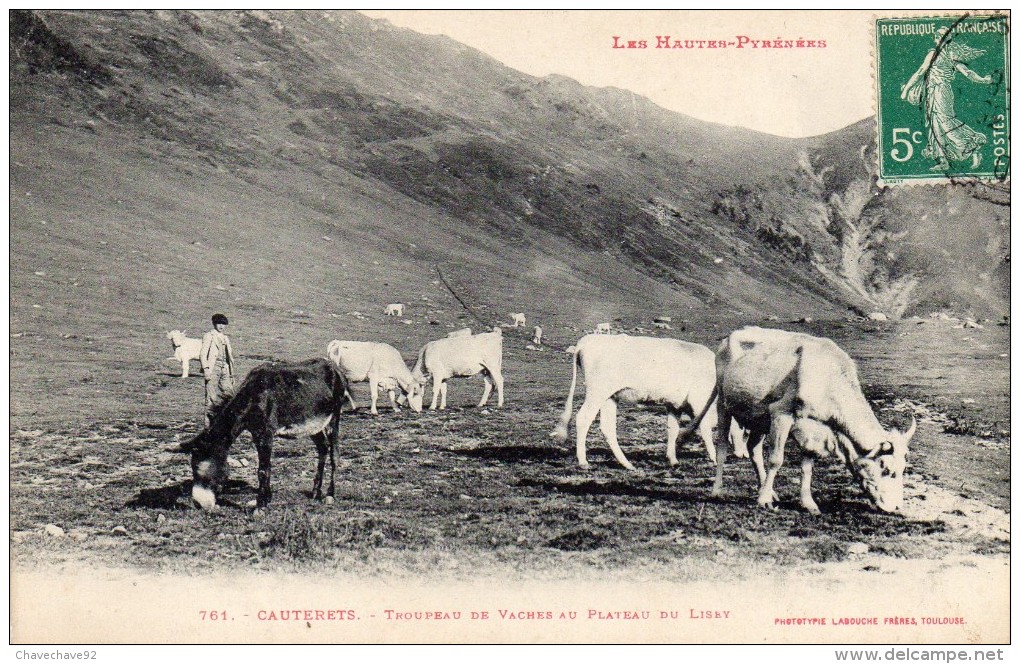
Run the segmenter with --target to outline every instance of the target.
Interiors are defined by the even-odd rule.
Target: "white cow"
[[[551,436],[561,441],[566,441],[572,411],[578,365],[583,369],[586,393],[585,398],[575,417],[577,458],[582,468],[587,468],[586,447],[587,434],[596,417],[600,415],[600,427],[617,461],[627,469],[634,470],[619,446],[616,433],[617,403],[622,401],[665,404],[667,409],[667,456],[671,465],[677,465],[676,442],[697,428],[710,458],[715,460],[717,452],[713,443],[712,430],[716,422],[715,410],[709,407],[714,396],[715,379],[714,354],[706,346],[673,339],[631,336],[624,334],[607,336],[590,334],[580,339],[575,346],[572,379],[563,413]],[[684,413],[694,418],[681,433],[679,418]]]
[[[511,316],[513,324],[512,327],[522,327],[526,326],[526,318],[524,313],[517,312],[519,313],[512,313]]]
[[[378,415],[377,398],[379,389],[387,389],[394,411],[399,411],[395,394],[396,389],[400,389],[412,411],[421,412],[424,388],[422,384],[414,379],[399,352],[391,346],[383,343],[335,340],[328,344],[327,357],[334,363],[349,382],[368,382],[371,395],[371,414]]]
[[[422,347],[412,373],[414,379],[423,385],[431,375],[433,382],[431,409],[446,409],[447,380],[452,377],[469,377],[482,372],[485,382],[485,386],[478,408],[486,404],[494,384],[496,388],[498,406],[503,407],[502,335],[498,330],[475,335],[440,339],[429,342]]]
[[[397,316],[399,317],[403,315],[403,309],[404,305],[401,303],[394,303],[386,305],[385,314],[388,316]]]
[[[891,513],[902,505],[904,472],[909,441],[916,429],[916,421],[906,432],[884,430],[863,394],[854,361],[831,340],[800,333],[747,326],[730,334],[720,345],[716,359],[719,431],[729,426],[731,419],[750,432],[748,443],[759,478],[758,504],[772,508],[776,500],[774,481],[784,459],[785,444],[790,437],[798,441],[805,452],[802,464],[801,505],[813,513],[819,512],[810,490],[812,466],[817,458],[832,454],[844,461],[877,508]],[[713,495],[721,494],[725,437],[716,432],[717,466]],[[771,446],[769,466],[765,469],[762,442],[766,435]]]
[[[455,330],[448,333],[446,337],[450,338],[469,336],[473,335],[472,334],[472,330],[469,328],[460,328],[462,329]]]
[[[612,330],[611,323],[598,323],[594,330],[594,334],[610,334]]]
[[[543,337],[543,328],[540,326],[535,326],[533,333],[532,343],[536,345],[541,345]]]
[[[171,341],[174,350],[174,354],[173,358],[181,363],[182,367],[182,378],[187,378],[189,375],[189,364],[191,360],[200,360],[202,341],[198,339],[185,337],[186,332],[178,330],[167,331],[166,337]]]

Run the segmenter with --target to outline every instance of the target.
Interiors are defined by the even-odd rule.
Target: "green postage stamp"
[[[1009,89],[1009,22],[1006,14],[965,15],[875,19],[875,46],[879,182],[884,185],[978,180],[1004,182],[1009,179],[1010,162]]]

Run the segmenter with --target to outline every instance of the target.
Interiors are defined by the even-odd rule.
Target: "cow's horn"
[[[904,432],[903,436],[905,442],[910,440],[914,434],[916,430],[916,420],[912,415],[912,421],[910,426],[907,431]]]

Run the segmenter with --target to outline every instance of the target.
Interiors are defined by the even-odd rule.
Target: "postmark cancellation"
[[[922,184],[975,181],[1007,183],[1010,175],[1009,20],[1004,13],[898,18],[877,18],[874,25],[878,163],[879,182],[883,185]]]

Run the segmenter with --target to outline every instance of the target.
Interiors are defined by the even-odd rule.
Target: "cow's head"
[[[406,391],[399,396],[397,404],[409,406],[414,412],[421,412],[423,406],[424,392],[424,379],[420,380],[414,380]]]
[[[864,489],[877,508],[885,512],[895,512],[902,506],[905,465],[909,442],[916,430],[916,421],[913,421],[908,430],[903,432],[893,430],[887,433],[887,439],[870,451],[856,459],[852,465],[852,469],[860,481]]]
[[[192,452],[191,465],[193,473],[192,499],[200,507],[205,510],[215,509],[216,504],[216,496],[229,474],[229,468],[225,457],[221,459],[210,449],[208,438],[208,431],[204,431],[195,438],[184,445]]]

